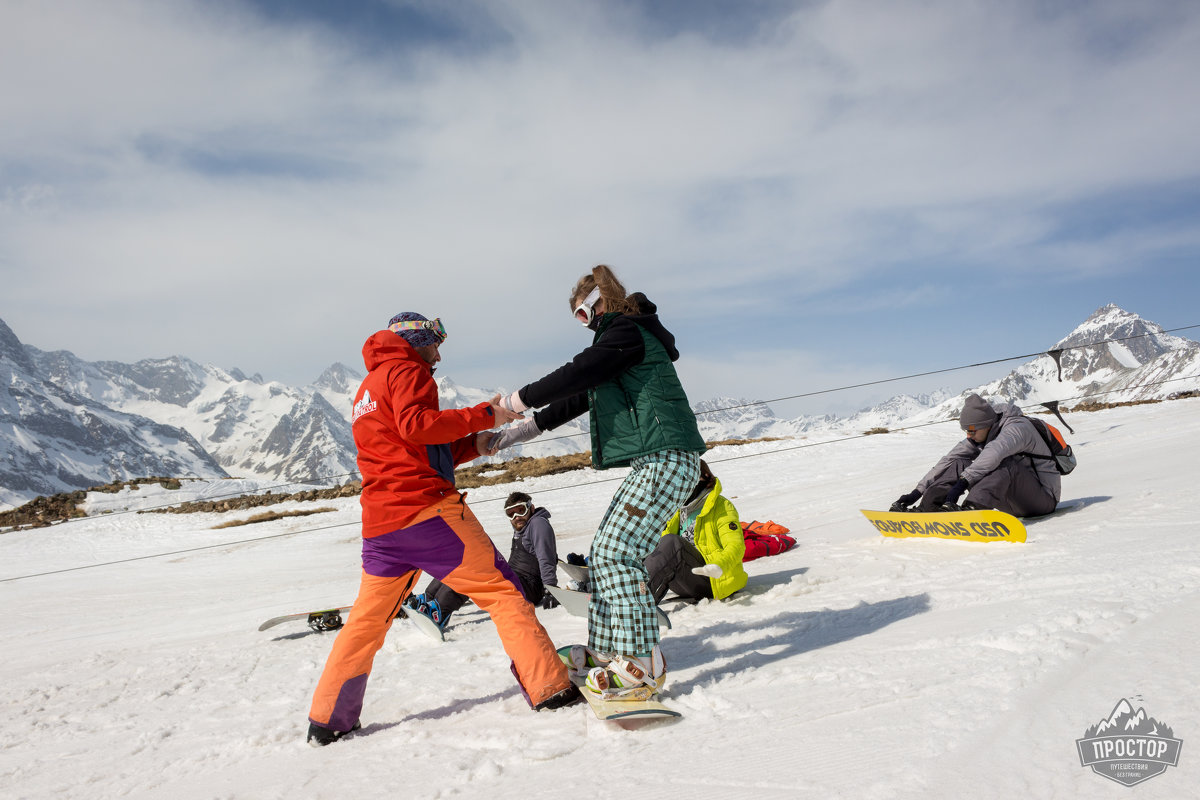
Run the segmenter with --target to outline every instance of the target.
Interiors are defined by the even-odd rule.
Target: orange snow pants
[[[345,626],[339,631],[314,695],[309,717],[312,723],[338,731],[349,731],[359,719],[371,666],[404,599],[410,594],[422,571],[427,572],[455,591],[465,595],[491,616],[526,700],[534,707],[571,684],[567,671],[530,603],[526,601],[516,577],[459,494],[450,495],[421,512],[408,527],[364,540],[361,585]]]

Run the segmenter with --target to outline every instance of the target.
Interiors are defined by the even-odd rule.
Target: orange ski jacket
[[[418,513],[455,490],[454,467],[477,457],[474,434],[494,427],[494,416],[488,402],[464,409],[439,410],[438,388],[429,365],[404,338],[390,330],[380,330],[368,338],[363,348],[364,363],[368,372],[354,399],[352,429],[363,486],[360,498],[363,537],[372,538],[407,526]]]

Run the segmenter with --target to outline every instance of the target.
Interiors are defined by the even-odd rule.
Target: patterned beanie
[[[441,340],[433,331],[422,329],[411,329],[398,332],[412,347],[419,347],[440,344]],[[403,312],[391,318],[388,323],[389,327],[397,322],[408,321],[426,321],[427,317],[415,312]]]
[[[986,428],[991,428],[1000,417],[993,408],[977,394],[971,394],[966,399],[959,420],[961,428],[965,431],[971,426],[977,429]]]

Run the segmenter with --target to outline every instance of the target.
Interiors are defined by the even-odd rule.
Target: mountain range
[[[113,361],[86,362],[67,351],[45,352],[24,343],[0,320],[0,502],[14,506],[34,497],[136,477],[252,477],[304,484],[342,483],[357,476],[350,422],[352,400],[364,373],[344,364],[333,364],[308,386],[295,387],[176,356],[127,364]],[[705,440],[805,436],[820,433],[840,434],[955,418],[967,393],[1029,405],[1049,400],[1120,402],[1165,398],[1180,391],[1200,389],[1200,343],[1165,333],[1161,327],[1113,305],[1099,309],[1050,349],[1062,351],[1058,360],[1041,354],[997,381],[956,394],[944,390],[925,395],[902,395],[847,417],[827,415],[780,419],[767,403],[739,398],[715,398],[693,403]],[[588,450],[587,419],[580,418],[504,455],[544,456]],[[437,379],[442,408],[464,407],[488,400],[496,391],[463,387],[446,377]]]
[[[1046,352],[1019,366],[1000,379],[952,396],[908,418],[907,424],[956,418],[967,395],[973,392],[990,399],[1003,399],[1026,407],[1059,401],[1064,408],[1092,404],[1113,404],[1165,399],[1180,393],[1200,390],[1200,343],[1166,333],[1161,326],[1110,304],[1099,309]],[[1050,354],[1061,350],[1058,360]]]

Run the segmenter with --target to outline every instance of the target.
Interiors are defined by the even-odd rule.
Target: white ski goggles
[[[504,508],[504,512],[510,519],[518,517],[522,517],[528,515],[532,509],[530,501],[523,501]]]
[[[594,318],[594,305],[600,300],[600,290],[596,286],[579,305],[575,308],[574,315],[577,320],[585,327],[589,326]]]

